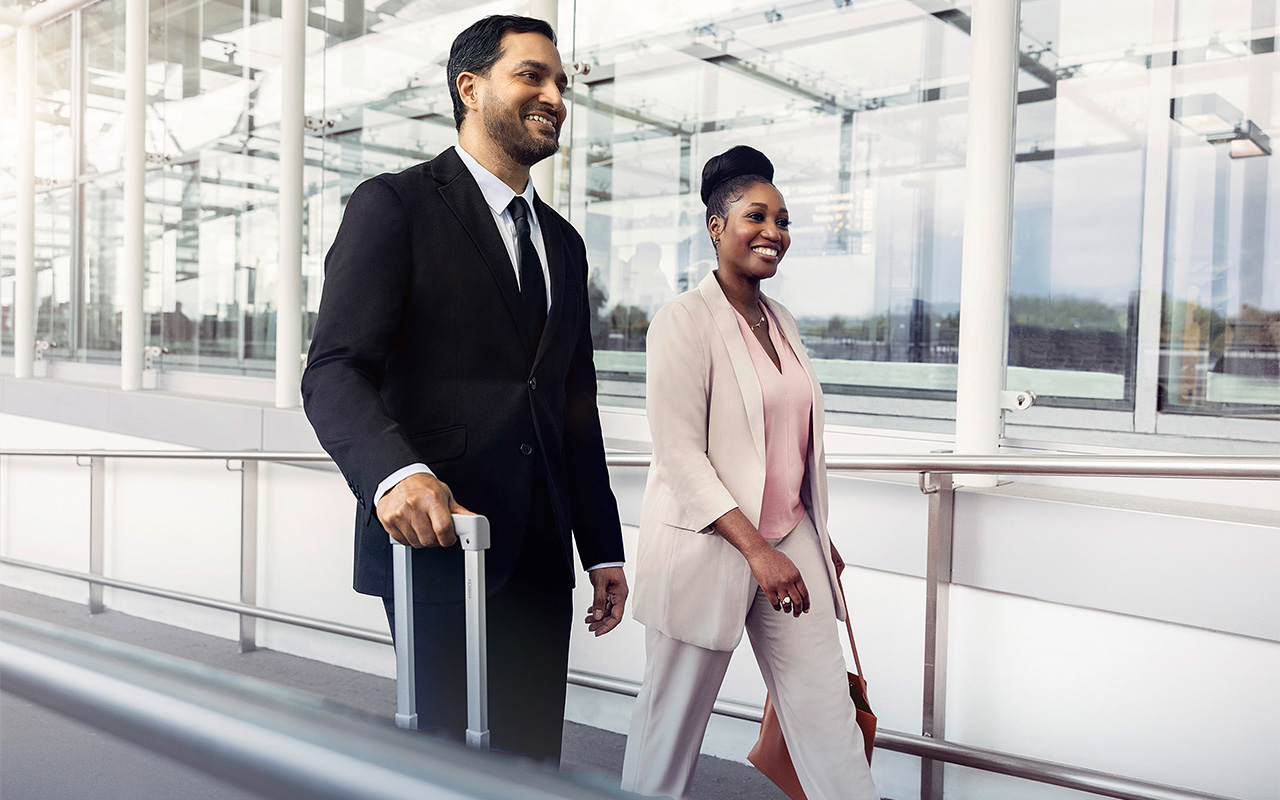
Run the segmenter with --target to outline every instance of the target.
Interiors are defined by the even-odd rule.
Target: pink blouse
[[[812,387],[807,374],[787,340],[781,335],[777,321],[771,312],[768,316],[769,335],[781,363],[781,373],[742,316],[737,314],[740,330],[746,342],[761,385],[764,410],[765,454],[765,482],[759,531],[766,540],[783,539],[799,522],[806,512],[800,495],[808,458],[811,432]]]

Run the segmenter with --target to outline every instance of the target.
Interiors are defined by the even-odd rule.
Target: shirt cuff
[[[387,477],[378,485],[373,501],[375,508],[385,494],[398,483],[411,475],[424,473],[435,476],[433,472],[423,463],[414,463],[398,470]]]
[[[604,568],[623,567],[625,562],[605,562],[603,563],[597,564],[588,568],[588,572]]]

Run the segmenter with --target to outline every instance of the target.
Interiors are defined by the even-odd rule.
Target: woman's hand
[[[838,578],[841,576],[845,566],[844,562],[833,542],[832,542],[830,547],[831,549],[831,556]]]
[[[774,609],[790,613],[797,617],[809,611],[810,603],[809,594],[799,570],[792,561],[764,539],[739,508],[734,508],[713,522],[712,527],[746,559],[754,577],[767,596]]]
[[[791,613],[797,618],[803,613],[807,613],[810,608],[809,594],[799,570],[789,558],[767,544],[747,559],[753,575],[775,609]],[[789,602],[782,602],[785,597]]]

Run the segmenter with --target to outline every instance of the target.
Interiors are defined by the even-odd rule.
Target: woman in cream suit
[[[774,275],[790,241],[787,210],[772,180],[773,166],[761,152],[740,145],[710,160],[703,170],[702,197],[707,206],[708,231],[717,251],[718,269],[655,314],[647,339],[647,408],[654,453],[643,503],[632,614],[647,627],[645,679],[633,713],[623,768],[622,788],[648,795],[687,797],[706,727],[733,650],[746,629],[808,800],[871,800],[878,797],[865,759],[835,622],[846,615],[836,581],[843,564],[828,536],[822,394],[791,314],[759,290],[761,281]]]

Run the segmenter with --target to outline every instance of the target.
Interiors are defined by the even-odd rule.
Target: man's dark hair
[[[452,43],[447,69],[447,74],[456,128],[460,130],[466,113],[466,108],[462,102],[457,87],[457,78],[466,71],[486,78],[493,65],[502,57],[501,40],[506,33],[540,33],[556,45],[556,36],[550,25],[542,20],[518,15],[492,15],[478,21],[459,34]]]

